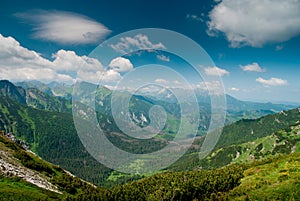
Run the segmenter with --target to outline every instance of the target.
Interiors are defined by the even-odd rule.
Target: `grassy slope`
[[[230,199],[228,200],[247,200],[245,199],[254,200],[300,200],[300,154],[296,153],[298,154],[284,155],[251,164],[244,172],[244,177],[241,181],[241,184],[237,187],[230,191],[227,195]]]
[[[300,200],[300,154],[298,154],[282,155],[262,160],[257,160],[249,164],[237,165],[232,165],[218,169],[206,171],[188,171],[168,173],[161,173],[136,181],[114,187],[108,190],[106,199],[111,200],[202,200]],[[77,197],[70,200],[97,200],[97,198],[102,198],[103,194],[87,194],[83,192]]]
[[[27,182],[20,178],[16,177],[12,177],[2,176],[0,171],[0,200],[37,200],[39,199],[44,200],[49,199],[49,200],[61,198],[61,195],[38,187],[32,184]],[[1,153],[0,158],[7,160],[9,157],[9,163],[22,167],[31,166],[30,170],[34,166],[31,164],[35,164],[35,168],[44,166],[54,173],[54,166],[48,163],[43,161],[32,154],[28,153],[19,146],[11,141],[4,137],[0,135],[0,147]],[[22,155],[26,157],[26,161],[19,157],[21,159],[15,158]],[[29,166],[29,161],[32,162]],[[48,178],[48,176],[44,176]]]
[[[63,195],[61,195],[44,190],[16,178],[8,178],[0,177],[0,200],[36,200],[55,199],[59,200],[63,199],[70,200],[120,200],[121,197],[124,200],[159,200],[169,200],[174,198],[174,200],[191,200],[195,198],[199,200],[213,200],[218,197],[226,200],[300,200],[300,153],[294,153],[294,154],[272,157],[262,160],[257,160],[252,163],[230,166],[216,170],[204,171],[189,171],[170,173],[162,173],[151,176],[138,181],[132,182],[106,190],[92,187],[76,178],[71,177],[65,173],[59,168],[41,160],[33,155],[27,154],[32,158],[35,165],[29,163],[30,167],[34,169],[42,166],[42,169],[47,171],[51,181],[58,186]],[[24,152],[20,147],[0,136],[1,141],[0,148],[13,155],[17,156],[16,152]],[[290,132],[298,132],[296,125]]]
[[[80,141],[73,123],[72,114],[45,111],[32,108],[19,104],[4,97],[0,97],[0,129],[9,132],[13,132],[17,137],[26,141],[37,154],[46,160],[59,165],[80,177],[93,182],[97,183],[103,180],[110,171],[109,169],[100,164],[87,153]]]
[[[259,159],[275,155],[278,153],[282,153],[287,154],[295,152],[300,152],[300,113],[298,108],[292,110],[270,115],[254,120],[242,120],[227,126],[225,126],[215,149],[205,158],[200,161],[198,152],[204,139],[199,139],[193,143],[196,144],[201,145],[196,148],[192,149],[179,160],[168,168],[175,171],[188,169],[191,170],[195,168],[211,169],[227,165],[233,162],[240,163],[250,162],[254,159]]]
[[[40,188],[32,184],[26,182],[18,178],[8,178],[0,176],[0,200],[29,200],[27,201],[36,200],[57,200],[61,198],[61,195]]]
[[[210,168],[219,167],[233,163],[244,163],[253,161],[255,159],[267,158],[274,155],[279,154],[288,154],[300,151],[300,123],[298,122],[297,124],[293,125],[281,130],[279,130],[264,137],[258,138],[255,140],[239,144],[235,144],[217,149],[211,153],[208,157],[200,161],[200,165],[204,168]]]
[[[287,111],[283,111],[279,113],[262,117],[258,119],[248,120],[244,119],[230,125],[224,127],[223,132],[216,146],[218,148],[223,147],[234,144],[239,144],[255,140],[258,138],[264,137],[273,133],[279,130],[284,129],[288,127],[297,123],[300,119],[300,110],[298,108],[291,110]]]
[[[97,192],[106,192],[100,188],[96,188],[90,184],[83,181],[66,173],[63,169],[58,166],[49,163],[30,153],[26,151],[21,147],[17,144],[11,141],[4,137],[0,133],[0,158],[16,167],[23,169],[27,169],[29,172],[32,171],[37,175],[38,175],[54,185],[62,194],[57,193],[47,190],[38,187],[18,177],[11,175],[1,175],[0,171],[0,200],[61,200],[67,197],[76,197],[84,191]]]

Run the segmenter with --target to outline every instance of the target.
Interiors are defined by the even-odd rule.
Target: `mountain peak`
[[[14,100],[23,104],[26,104],[26,93],[24,89],[20,87],[16,87],[14,84],[7,80],[0,80],[0,95],[8,97]]]

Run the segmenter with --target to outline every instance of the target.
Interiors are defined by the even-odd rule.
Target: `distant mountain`
[[[55,96],[62,97],[68,100],[72,99],[71,98],[73,87],[73,86],[60,83],[54,81],[49,83],[50,84],[46,84],[39,81],[24,81],[22,82],[18,82],[14,83],[15,85],[23,88],[26,90],[30,88],[35,88],[42,92],[51,96]]]
[[[292,186],[294,175],[287,177],[282,173],[292,174],[293,169],[284,166],[288,161],[296,165],[299,155],[295,154],[284,158],[273,158],[279,154],[288,154],[300,152],[300,109],[287,110],[292,106],[268,103],[257,103],[241,101],[227,95],[227,123],[237,121],[224,127],[223,132],[214,150],[205,159],[199,160],[199,150],[205,137],[197,137],[193,145],[183,157],[164,171],[186,171],[177,173],[163,173],[154,175],[141,180],[117,186],[116,184],[143,178],[145,175],[123,175],[107,168],[92,158],[81,143],[74,125],[71,111],[70,88],[59,83],[51,83],[47,85],[38,82],[22,83],[24,88],[17,87],[8,81],[0,81],[0,134],[13,132],[17,138],[24,140],[26,145],[41,157],[70,171],[76,175],[89,181],[107,186],[116,186],[108,190],[92,187],[84,182],[67,174],[59,167],[43,161],[23,148],[0,136],[0,176],[0,199],[11,199],[12,193],[15,199],[36,200],[40,199],[91,200],[97,199],[112,200],[116,198],[125,200],[150,198],[154,200],[165,198],[199,198],[226,197],[232,199],[244,199],[246,195],[254,199],[259,195],[276,200],[282,198],[280,193],[259,193],[264,190],[258,188],[250,173],[258,168],[264,169],[264,162],[257,164],[254,159],[271,160],[267,164],[273,167],[274,171],[266,183],[260,184],[266,189],[271,189],[269,182],[273,181],[272,175],[276,175],[276,182],[280,177],[279,189],[283,189],[283,180],[290,190],[286,191],[285,196],[293,198],[299,194]],[[125,135],[119,130],[112,117],[110,104],[112,91],[104,87],[99,87],[96,94],[96,105],[98,121],[106,136],[114,145],[126,151],[139,154],[152,152],[166,146],[167,140],[138,140]],[[180,107],[176,102],[143,94],[134,94],[131,98],[128,114],[138,126],[146,126],[145,119],[149,121],[149,109],[154,105],[160,105],[165,108],[169,118],[168,123],[164,130],[165,138],[171,140],[178,127],[180,116]],[[199,130],[204,132],[209,124],[210,98],[203,93],[198,95],[201,117]],[[95,88],[95,84],[83,83],[79,93],[88,88]],[[129,92],[116,91],[117,95],[121,98]],[[230,165],[217,170],[203,171],[198,169],[211,169]],[[81,96],[79,102],[84,103],[86,97]],[[244,164],[240,166],[231,165],[233,163]],[[282,166],[272,166],[273,162]],[[269,174],[269,171],[264,171],[264,176]],[[263,117],[256,118],[265,114],[271,114]],[[216,189],[222,193],[215,194]],[[18,178],[11,178],[12,174]],[[140,191],[146,187],[147,191]],[[242,180],[243,174],[246,179]],[[251,189],[245,191],[246,187]]]
[[[37,89],[28,87],[23,94],[25,93],[26,106],[19,103],[23,103],[15,98],[13,100],[7,95],[0,97],[0,127],[7,132],[14,132],[18,138],[24,139],[36,153],[50,161],[56,163],[78,175],[86,179],[101,182],[108,178],[111,170],[99,165],[86,151],[83,147],[78,137],[73,121],[73,117],[71,113],[71,101],[60,97],[52,96]],[[129,110],[127,115],[139,126],[146,126],[150,122],[149,113],[150,108],[154,105],[161,105],[166,111],[168,115],[168,121],[161,134],[161,136],[157,136],[156,140],[148,140],[144,141],[132,138],[122,133],[114,121],[111,112],[111,99],[112,91],[104,87],[98,87],[96,97],[96,109],[99,123],[106,133],[108,139],[120,148],[127,151],[135,153],[148,153],[161,148],[168,143],[166,140],[172,140],[174,136],[177,132],[180,121],[180,106],[176,103],[168,102],[136,94],[131,97]],[[269,107],[265,110],[248,110],[232,112],[228,112],[227,124],[233,121],[237,122],[225,127],[216,148],[220,148],[255,140],[255,139],[267,136],[271,133],[291,125],[295,122],[298,117],[296,114],[285,116],[284,110],[281,114],[271,115],[255,120],[248,120],[244,118],[253,118],[261,115],[275,112],[275,111],[267,110],[272,108],[279,109],[287,106],[244,102],[233,98],[229,101],[236,105],[241,105],[235,108],[244,108],[257,109],[264,106]],[[206,133],[210,121],[209,108],[209,103],[202,103],[200,109],[200,122],[198,135],[201,136]],[[84,94],[84,90],[97,87],[90,83],[82,83],[82,87],[77,91]],[[129,92],[123,92],[115,91],[121,98]],[[81,104],[85,102],[85,96],[79,96]],[[8,85],[13,89],[13,85],[7,81],[2,81]],[[194,151],[198,151],[199,145],[195,144]],[[191,162],[189,166],[197,166],[197,163]],[[19,87],[15,87],[14,91],[23,90]],[[193,154],[193,149],[188,152]],[[54,87],[58,83],[52,83]],[[97,176],[96,171],[100,172]],[[206,99],[203,95],[203,100]]]
[[[202,90],[196,89],[193,91],[187,89],[177,88],[165,89],[155,88],[151,88],[151,91],[147,90],[147,91],[140,90],[137,94],[142,96],[149,97],[150,99],[163,101],[172,103],[177,102],[177,98],[184,95],[189,94],[190,97],[195,96],[199,104],[211,104],[211,98],[218,98],[219,94],[214,94],[210,95],[206,92]],[[265,110],[269,110],[274,112],[278,112],[282,110],[292,109],[296,106],[294,105],[283,104],[263,103],[246,101],[242,101],[235,98],[225,93],[227,111],[232,112],[244,111]],[[178,97],[175,96],[177,93]]]
[[[35,108],[49,111],[66,112],[71,113],[72,109],[71,111],[72,104],[70,100],[65,99],[61,97],[52,96],[45,93],[35,88],[28,88],[26,91],[26,104],[31,107]]]
[[[5,96],[13,100],[22,104],[25,104],[34,108],[51,111],[64,112],[71,112],[71,101],[60,97],[53,96],[50,88],[49,88],[44,84],[38,81],[26,82],[19,83],[20,85],[18,87],[6,80],[0,80],[0,95]],[[45,92],[38,89],[39,88],[45,91]]]
[[[177,103],[177,97],[175,97],[174,93],[178,95],[179,97],[190,93],[190,97],[194,94],[200,104],[211,104],[211,96],[218,96],[216,95],[210,95],[206,92],[202,90],[198,90],[190,91],[186,89],[178,88],[163,89],[154,87],[149,90],[144,90],[142,89],[134,93],[134,95],[138,95],[149,99],[171,103]],[[262,110],[269,110],[274,112],[278,112],[282,110],[286,110],[294,108],[298,105],[296,103],[290,104],[285,104],[263,103],[247,101],[242,101],[235,98],[227,94],[226,93],[227,110],[236,112],[239,111]],[[59,96],[67,98],[72,96],[73,88],[75,86],[56,82],[52,82],[48,84],[45,84],[38,81],[25,81],[15,83],[16,86],[19,86],[25,89],[30,88],[36,88],[50,95]],[[96,85],[89,83],[82,83],[86,85],[90,85],[94,88]],[[112,91],[102,86],[100,86],[101,90],[105,88],[106,91]]]
[[[32,80],[34,81],[29,81],[17,82],[13,84],[19,87],[21,87],[26,90],[31,88],[35,88],[49,95],[53,95],[51,88],[46,84],[42,83],[43,82]]]
[[[283,110],[287,110],[295,108],[295,105],[275,104],[274,104],[270,102],[266,103],[262,103],[246,101],[242,101],[235,98],[229,95],[226,95],[227,106],[227,110],[230,111],[236,112],[239,111],[249,111],[260,110],[271,111],[275,113],[279,112]]]
[[[46,85],[51,89],[52,94],[55,96],[59,96],[69,100],[72,98],[73,86],[74,85],[68,85],[66,84],[53,81]]]
[[[5,96],[9,98],[14,100],[23,104],[26,104],[26,93],[24,89],[20,87],[17,87],[13,84],[7,80],[1,80],[0,83],[0,95]]]

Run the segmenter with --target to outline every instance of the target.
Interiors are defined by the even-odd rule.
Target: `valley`
[[[148,200],[154,200],[161,196],[162,199],[171,199],[171,195],[180,200],[189,193],[191,199],[203,194],[199,190],[206,193],[204,197],[210,199],[214,196],[236,197],[257,196],[254,192],[259,191],[257,186],[248,192],[240,194],[243,185],[253,185],[253,180],[246,179],[254,167],[265,168],[274,163],[282,163],[286,154],[291,161],[297,161],[300,144],[300,113],[299,108],[291,109],[291,106],[240,102],[234,106],[242,105],[234,109],[230,106],[229,118],[216,146],[210,154],[204,158],[199,159],[199,152],[205,136],[198,132],[198,137],[194,138],[193,144],[181,158],[169,167],[159,172],[154,172],[145,175],[137,174],[130,175],[117,172],[106,167],[93,158],[87,151],[80,141],[75,128],[71,111],[70,91],[61,86],[60,90],[66,92],[65,96],[55,96],[50,93],[51,89],[44,86],[45,91],[37,88],[27,88],[17,87],[9,81],[0,81],[0,129],[4,133],[12,133],[27,147],[43,159],[69,171],[77,177],[101,186],[107,189],[94,190],[95,196],[104,200],[113,200],[120,196],[125,199],[147,199],[141,197],[139,188],[146,188],[149,182],[157,188],[150,188],[146,193]],[[157,100],[139,95],[133,96],[130,110],[136,119],[136,124],[143,126],[141,117],[148,119],[149,117],[147,112],[152,105],[160,105],[167,109],[168,117],[167,126],[160,135],[148,140],[135,139],[122,133],[115,123],[108,106],[111,91],[105,88],[99,88],[98,95],[97,117],[101,127],[105,132],[106,137],[115,145],[124,150],[134,153],[149,153],[162,148],[168,144],[178,129],[175,125],[179,122],[177,110],[178,105],[164,100]],[[2,172],[1,185],[8,183],[19,177],[20,186],[26,186],[26,194],[30,191],[38,191],[37,196],[56,199],[64,197],[68,199],[79,199],[86,196],[78,187],[75,194],[59,191],[58,183],[53,183],[51,179],[56,177],[52,174],[61,174],[51,168],[58,168],[49,164],[39,169],[35,169],[45,162],[37,162],[37,165],[28,165],[28,159],[22,162],[23,157],[38,159],[25,151],[21,151],[22,155],[10,154],[1,155]],[[224,187],[219,187],[213,191],[205,190],[218,182],[218,177],[209,178],[215,183],[199,186],[198,177],[204,178],[211,174],[217,175],[225,170],[224,178],[219,182],[233,179],[232,184],[223,183]],[[18,151],[24,149],[2,137],[2,153],[6,153],[12,147]],[[187,180],[193,183],[184,183],[177,187],[181,183],[175,180],[167,181],[171,178],[181,178],[182,174],[192,178]],[[32,170],[48,174],[42,179],[33,179]],[[264,116],[259,111],[264,108],[271,114]],[[286,192],[288,196],[296,197],[299,195]],[[209,114],[202,117],[209,122]],[[296,176],[291,178],[288,182],[295,182]],[[2,191],[5,195],[10,193],[8,189]],[[39,181],[38,185],[29,181]],[[192,185],[194,190],[190,189],[187,185]],[[203,110],[208,110],[209,103]],[[20,187],[14,186],[15,191]],[[174,186],[167,186],[171,182]],[[73,183],[72,179],[66,182]],[[288,166],[286,171],[291,171]],[[15,160],[21,160],[21,164]],[[207,123],[203,123],[204,128]],[[279,189],[284,188],[279,185]]]

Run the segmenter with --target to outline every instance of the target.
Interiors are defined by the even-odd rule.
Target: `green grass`
[[[224,168],[205,171],[165,172],[153,175],[143,175],[146,177],[138,181],[128,182],[140,178],[131,178],[121,174],[112,174],[110,178],[111,182],[122,181],[126,183],[109,189],[95,188],[83,182],[79,179],[66,174],[58,167],[45,162],[34,156],[26,154],[18,145],[0,136],[0,148],[11,155],[19,154],[18,159],[29,158],[32,162],[34,168],[43,169],[48,166],[53,171],[47,175],[51,177],[51,182],[56,185],[63,194],[62,195],[39,188],[18,178],[7,178],[0,175],[0,200],[86,200],[118,200],[123,197],[126,200],[155,200],[162,199],[169,200],[173,198],[177,200],[185,199],[190,200],[196,198],[199,200],[213,200],[217,197],[224,200],[300,200],[300,153],[296,153],[288,155],[280,155],[261,160],[255,160],[254,162],[240,165],[231,165]],[[268,139],[259,139],[254,145],[264,144]],[[48,173],[42,170],[43,175]]]
[[[245,199],[254,200],[300,200],[300,153],[296,154],[292,154],[288,156],[284,155],[277,158],[279,159],[274,158],[265,160],[264,164],[251,166],[244,171],[244,177],[241,181],[240,185],[228,193],[230,200],[247,200]]]
[[[20,200],[24,201],[29,200],[27,201],[38,200],[59,200],[61,199],[61,195],[37,187],[20,179],[21,178],[5,178],[1,176],[0,177],[0,200],[4,200],[8,201],[13,200]]]
[[[29,169],[56,186],[59,191],[63,193],[62,195],[60,194],[45,190],[27,182],[21,179],[8,176],[0,176],[0,201],[5,200],[51,200],[53,199],[62,200],[64,197],[69,196],[75,197],[81,192],[85,189],[93,189],[94,187],[82,181],[76,177],[71,176],[68,174],[60,167],[47,162],[21,148],[19,145],[0,135],[0,149],[2,152],[0,156],[9,163],[25,168]]]

